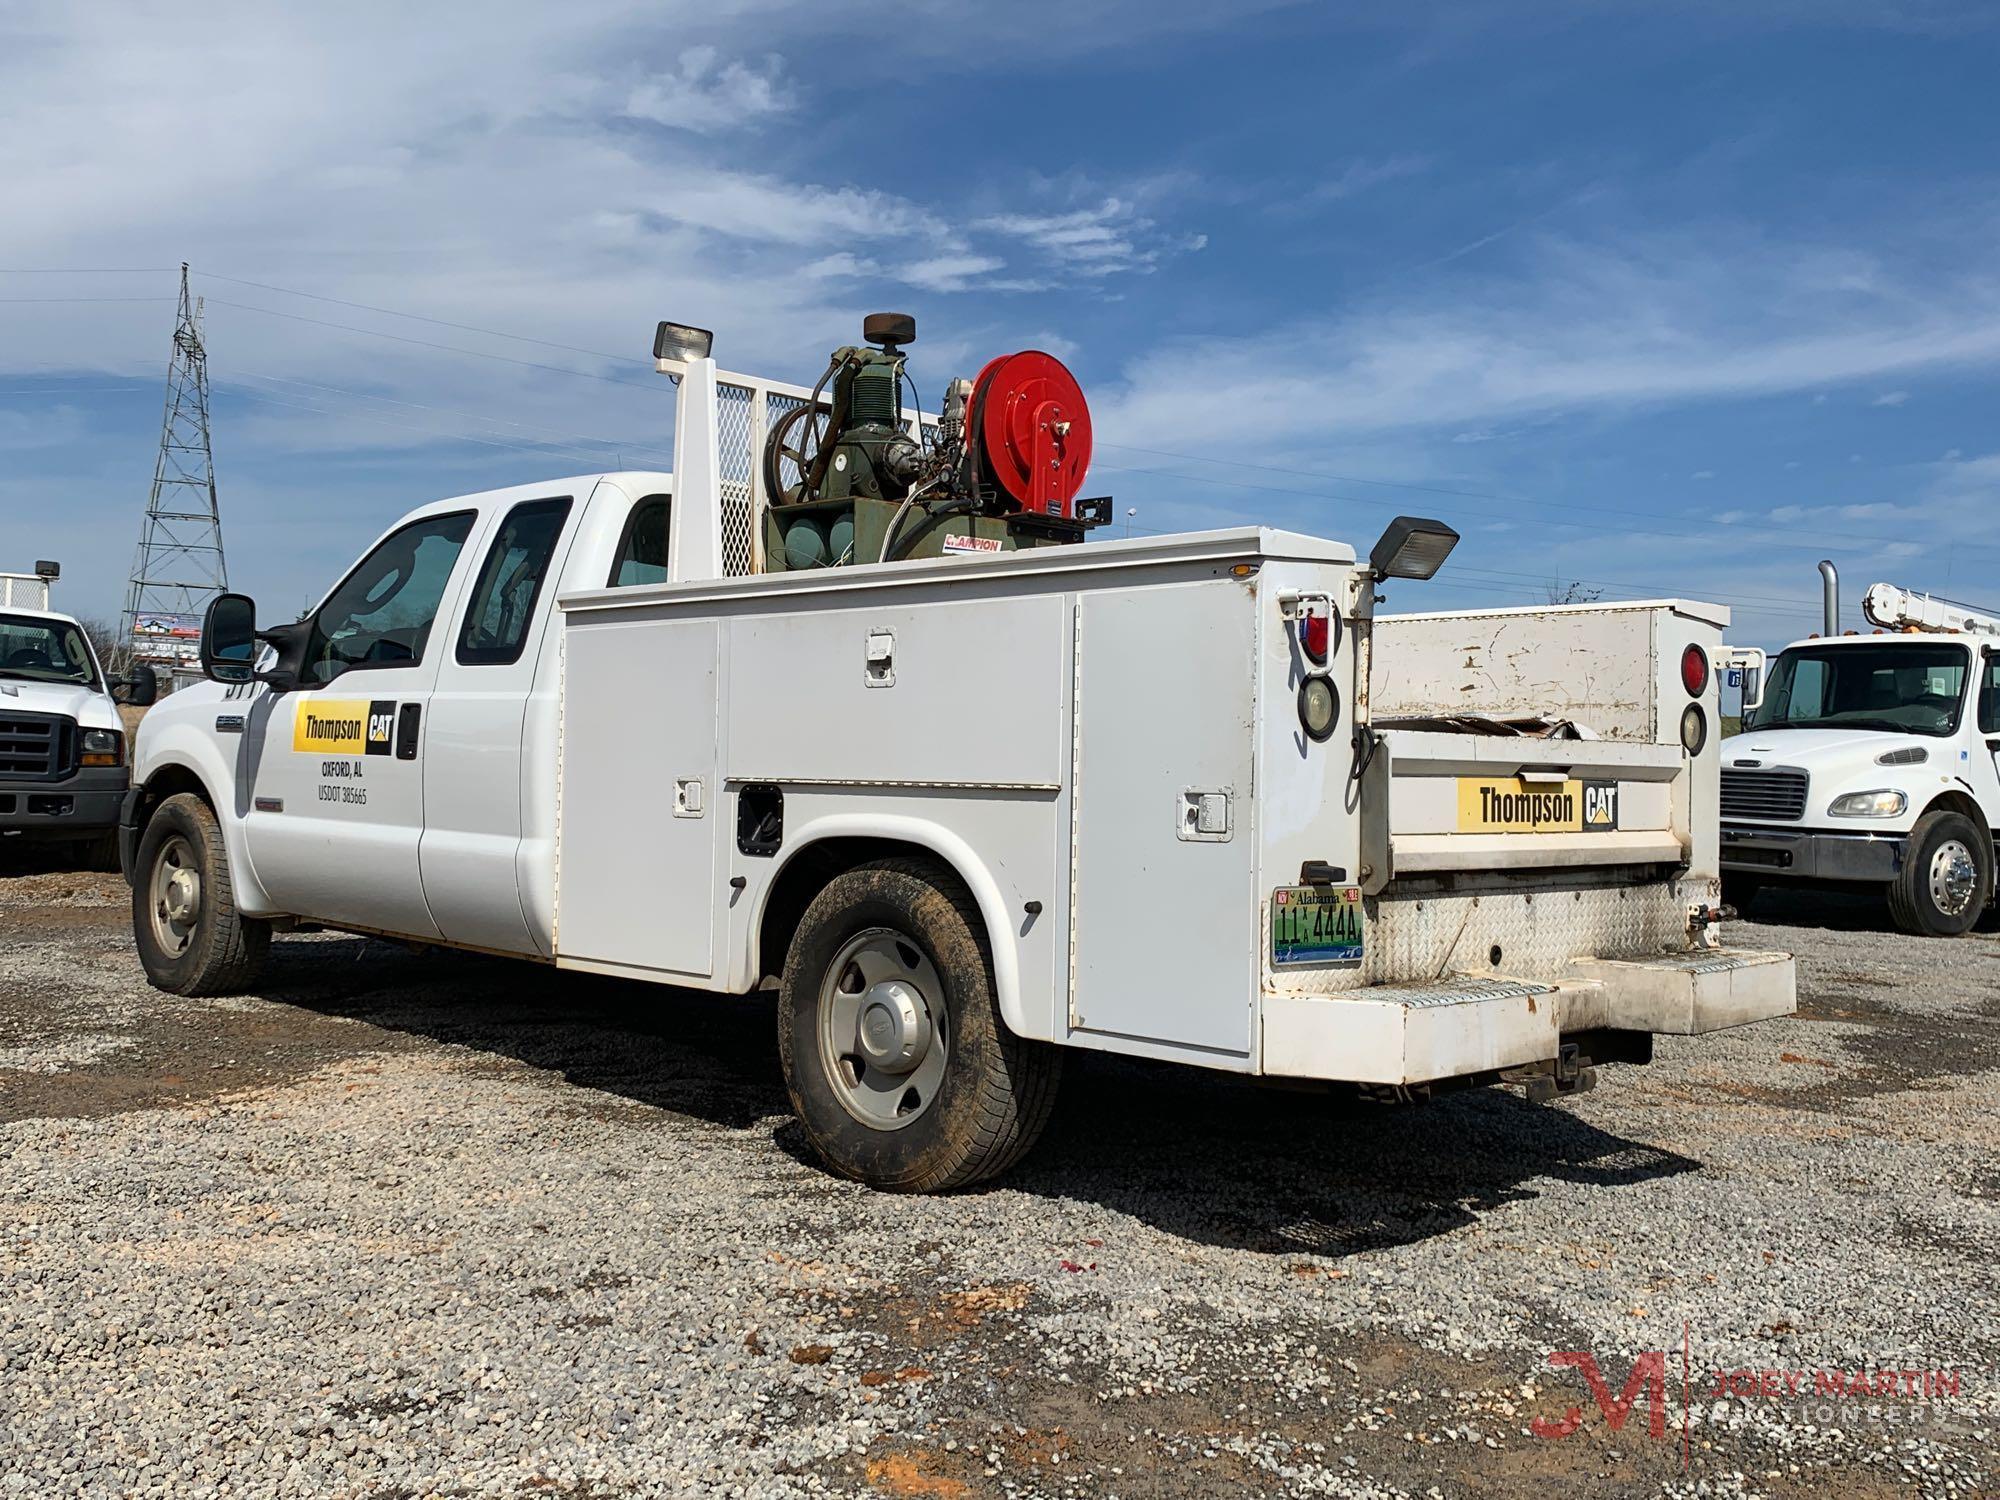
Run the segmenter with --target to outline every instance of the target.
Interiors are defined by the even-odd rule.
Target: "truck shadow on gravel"
[[[1539,1193],[1538,1178],[1616,1189],[1699,1169],[1698,1161],[1593,1127],[1562,1106],[1531,1106],[1509,1091],[1475,1090],[1421,1105],[1378,1105],[1334,1094],[1273,1090],[1238,1079],[1076,1052],[1067,1059],[1061,1102],[1037,1149],[989,1190],[1093,1202],[1191,1242],[1259,1253],[1339,1255],[1406,1244],[1450,1232]],[[285,963],[262,990],[266,998],[467,1049],[561,1076],[557,1110],[644,1126],[656,1111],[734,1131],[769,1122],[775,1147],[818,1173],[820,1169],[790,1111],[777,1060],[773,997],[735,999],[451,955],[413,955],[387,945],[338,940],[316,943],[310,962]]]

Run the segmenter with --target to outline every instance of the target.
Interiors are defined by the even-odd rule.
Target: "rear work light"
[[[1680,663],[1681,680],[1688,694],[1693,697],[1700,697],[1706,690],[1709,682],[1710,670],[1708,658],[1698,645],[1690,644],[1684,650]]]

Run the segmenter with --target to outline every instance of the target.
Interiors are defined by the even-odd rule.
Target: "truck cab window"
[[[323,684],[354,668],[405,665],[421,661],[445,589],[475,519],[473,511],[421,518],[388,535],[341,583],[316,614],[304,672],[308,682]]]
[[[468,665],[501,665],[519,660],[545,575],[571,506],[571,498],[565,497],[520,503],[504,519],[487,554],[467,607],[456,651],[456,661]]]
[[[630,512],[615,555],[607,587],[623,587],[665,582],[668,578],[668,553],[671,501],[668,495],[644,497]]]
[[[2000,654],[1985,655],[1979,706],[1979,727],[1982,735],[2000,735]]]

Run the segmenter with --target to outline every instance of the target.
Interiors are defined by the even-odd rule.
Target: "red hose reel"
[[[974,383],[968,439],[977,443],[987,481],[1024,511],[1070,520],[1075,519],[1074,502],[1085,478],[1092,450],[1092,429],[1087,405],[1077,381],[1060,361],[1041,351],[1029,350],[995,358],[983,368]]]

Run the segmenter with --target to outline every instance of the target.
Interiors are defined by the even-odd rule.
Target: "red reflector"
[[[1303,650],[1316,662],[1323,663],[1327,660],[1330,635],[1330,616],[1322,614],[1308,614],[1301,617],[1300,637]]]
[[[1709,679],[1709,661],[1699,646],[1691,644],[1685,648],[1681,660],[1681,675],[1684,687],[1691,696],[1699,697],[1705,692]]]

